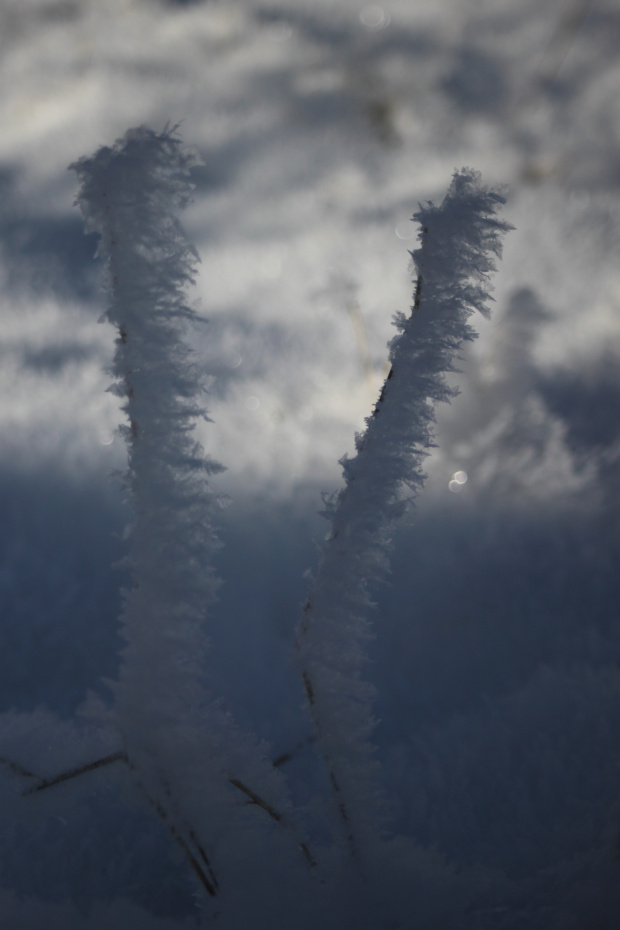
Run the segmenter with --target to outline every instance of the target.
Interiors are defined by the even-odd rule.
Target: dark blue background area
[[[12,707],[29,710],[42,703],[63,716],[71,716],[90,688],[100,688],[100,678],[114,676],[118,666],[120,587],[127,579],[123,572],[112,568],[125,552],[121,540],[124,514],[117,488],[105,476],[97,486],[89,476],[80,484],[61,474],[29,472],[16,473],[4,470],[0,477],[0,613],[2,617],[0,657],[0,700],[3,711]]]

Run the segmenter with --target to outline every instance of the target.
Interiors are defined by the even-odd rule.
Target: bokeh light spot
[[[371,5],[363,9],[360,13],[360,21],[364,27],[372,31],[377,31],[386,28],[390,22],[390,16],[381,6]]]
[[[449,490],[454,493],[460,492],[468,479],[467,472],[460,470],[454,473],[448,485]]]

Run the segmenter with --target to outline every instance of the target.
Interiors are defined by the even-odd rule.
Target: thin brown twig
[[[219,885],[217,879],[201,844],[195,839],[195,844],[201,858],[206,866],[207,873],[203,868],[191,849],[187,841],[171,819],[168,813],[161,803],[149,793],[142,782],[136,777],[136,782],[155,812],[166,826],[172,837],[183,850],[190,866],[209,895],[215,898]],[[194,839],[196,834],[189,828],[190,837]],[[133,765],[127,760],[129,767],[135,772]]]
[[[260,807],[276,822],[282,822],[283,818],[281,814],[277,811],[268,803],[238,779],[232,776],[228,776],[228,782],[251,799],[252,803]]]
[[[113,763],[119,761],[128,762],[127,754],[123,751],[119,751],[97,760],[61,773],[58,775],[48,779],[40,779],[37,785],[30,786],[23,790],[22,794],[25,796],[41,791],[96,769]]]
[[[186,825],[182,831],[176,824],[161,802],[150,793],[139,778],[135,767],[124,750],[119,750],[104,757],[62,772],[52,778],[43,778],[10,760],[0,757],[0,763],[22,777],[37,779],[38,784],[27,786],[22,792],[23,797],[55,786],[102,767],[118,762],[124,762],[134,775],[138,786],[153,809],[165,825],[173,838],[184,851],[190,866],[209,895],[216,896],[219,884],[203,846],[193,829]],[[261,808],[276,822],[288,825],[283,816],[276,809],[240,780],[232,776],[227,776],[229,783],[251,800],[252,804]],[[299,847],[309,865],[314,868],[316,862],[305,842],[300,839]],[[274,764],[283,764],[293,753],[289,753],[284,757],[280,757]],[[164,781],[164,790],[172,802],[172,796],[169,785]],[[298,745],[296,749],[312,741],[312,736]],[[183,836],[183,832],[187,833],[189,840]],[[197,855],[192,851],[191,846],[195,848]]]
[[[228,782],[248,797],[251,803],[260,807],[276,822],[281,823],[283,826],[291,828],[291,824],[287,821],[285,817],[259,795],[238,779],[228,775]],[[298,839],[299,848],[309,866],[313,869],[316,865],[316,861],[304,840]],[[310,737],[298,746],[300,746],[313,741],[315,737]],[[273,763],[275,767],[278,760]]]
[[[316,741],[316,735],[311,735],[306,738],[295,745],[292,749],[287,752],[282,753],[273,760],[272,761],[273,768],[278,768],[292,760],[298,752],[307,746],[310,745]]]
[[[186,824],[185,829],[190,840],[198,852],[199,857],[203,862],[206,867],[211,882],[215,889],[219,888],[219,884],[208,857],[195,832],[190,826]],[[163,787],[165,792],[174,808],[174,802],[170,786],[167,780],[163,779]],[[166,819],[166,812],[160,804],[160,816]],[[174,831],[173,826],[169,826],[178,843],[180,841]],[[147,796],[151,800],[143,785],[140,782],[140,785]],[[192,866],[196,871],[196,864],[192,862]],[[191,855],[188,849],[187,854]]]
[[[3,757],[0,757],[0,764],[4,766],[16,774],[28,778],[40,779],[40,777],[17,763],[14,762]]]
[[[190,840],[198,852],[198,858],[192,851],[188,842],[173,822],[161,803],[149,793],[143,783],[136,777],[137,785],[159,817],[165,824],[173,838],[184,851],[190,866],[209,895],[215,896],[217,892],[218,882],[203,847],[192,829],[188,828]],[[63,772],[51,778],[43,778],[29,771],[20,765],[0,756],[0,763],[23,777],[38,779],[37,784],[26,787],[22,792],[23,797],[55,786],[102,767],[118,762],[124,762],[136,776],[136,770],[125,751],[119,750],[109,755]],[[198,859],[202,859],[207,872],[201,865]]]

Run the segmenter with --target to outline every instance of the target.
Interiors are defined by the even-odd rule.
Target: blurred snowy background
[[[620,358],[620,10],[614,0],[394,0],[384,5],[329,0],[3,0],[0,4],[0,699],[2,712],[31,713],[44,733],[47,713],[72,718],[90,690],[107,696],[101,678],[116,673],[121,572],[110,567],[123,553],[124,510],[119,484],[108,476],[124,462],[117,401],[106,392],[114,333],[96,322],[105,306],[94,248],[73,205],[77,182],[66,166],[139,124],[175,124],[205,162],[195,173],[196,197],[184,223],[202,258],[195,296],[209,322],[195,344],[213,380],[204,444],[229,469],[216,484],[232,501],[222,515],[220,634],[212,642],[213,686],[243,723],[271,741],[275,757],[305,739],[310,730],[290,653],[308,568],[321,538],[320,491],[339,487],[339,464],[379,393],[393,313],[410,305],[416,202],[441,199],[455,167],[473,166],[488,184],[507,184],[505,218],[514,224],[496,280],[494,315],[463,360],[462,396],[439,415],[438,440],[416,519],[395,538],[393,584],[378,592],[371,676],[379,688],[377,740],[398,828],[479,880],[458,925],[475,928],[616,928],[620,919],[620,651],[619,590]],[[82,788],[18,804],[9,773],[0,773],[0,924],[4,927],[181,927],[193,912],[192,882],[158,827],[111,774],[93,774]],[[308,795],[316,774],[308,746],[289,763],[289,773]]]

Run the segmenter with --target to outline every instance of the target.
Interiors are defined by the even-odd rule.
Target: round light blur
[[[379,30],[385,28],[390,23],[390,16],[381,6],[371,5],[363,9],[359,14],[360,20],[363,26],[370,30]]]
[[[459,493],[467,481],[468,477],[466,471],[459,470],[454,473],[448,485],[448,489],[453,493]]]

